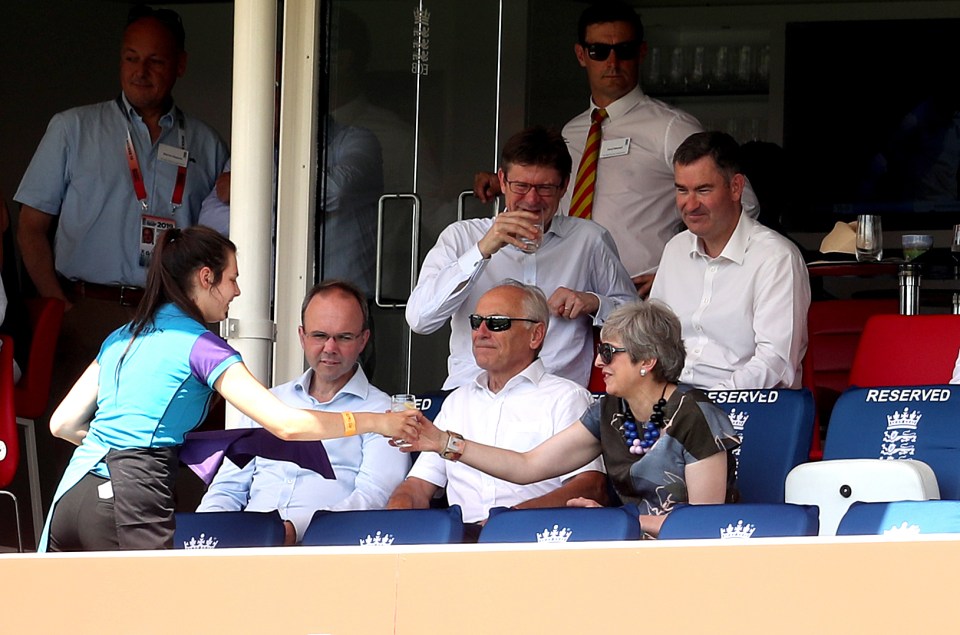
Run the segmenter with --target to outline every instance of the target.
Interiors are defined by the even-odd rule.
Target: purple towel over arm
[[[276,437],[263,428],[235,429],[194,432],[186,434],[179,459],[198,475],[207,485],[211,483],[224,458],[228,458],[241,469],[256,456],[277,460],[290,461],[305,469],[311,470],[328,479],[336,478],[321,441],[285,441]]]

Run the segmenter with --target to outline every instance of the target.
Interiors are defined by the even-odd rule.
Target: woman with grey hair
[[[652,301],[622,306],[610,314],[603,327],[595,364],[601,369],[607,392],[584,413],[580,420],[528,452],[520,453],[480,444],[451,431],[440,431],[423,418],[419,440],[403,451],[435,451],[448,460],[458,460],[495,477],[523,485],[567,473],[602,455],[612,485],[623,502],[638,505],[640,527],[646,535],[656,536],[666,515],[679,503],[705,504],[729,501],[735,487],[732,450],[740,443],[727,417],[699,390],[676,384],[685,359],[679,320],[666,305]],[[600,506],[596,501],[575,498],[567,503],[574,506]]]

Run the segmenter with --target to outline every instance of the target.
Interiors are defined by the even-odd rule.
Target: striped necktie
[[[601,130],[601,123],[607,116],[606,109],[594,109],[591,114],[592,122],[588,132],[587,140],[576,175],[575,184],[569,212],[571,216],[587,219],[591,218],[600,146],[602,137]]]

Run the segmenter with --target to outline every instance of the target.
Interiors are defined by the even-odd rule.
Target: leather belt
[[[74,295],[78,297],[86,297],[92,299],[117,302],[122,306],[136,307],[144,296],[144,288],[119,285],[115,286],[98,284],[77,280],[67,282]]]

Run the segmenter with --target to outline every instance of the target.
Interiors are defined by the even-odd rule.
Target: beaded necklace
[[[649,452],[661,435],[660,429],[664,427],[664,408],[666,404],[665,394],[667,385],[665,384],[660,398],[654,406],[648,421],[642,424],[642,430],[638,425],[628,403],[623,399],[624,411],[624,417],[622,425],[618,428],[622,435],[630,453],[641,455]]]

